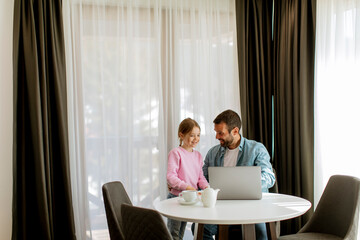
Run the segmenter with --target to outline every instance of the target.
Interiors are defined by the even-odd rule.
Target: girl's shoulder
[[[169,154],[174,154],[178,153],[182,151],[180,146],[179,146],[177,147],[176,147],[171,150],[170,150]]]
[[[194,149],[193,148],[193,152],[197,154],[201,154],[198,150]]]
[[[202,160],[202,154],[198,151],[194,149],[193,148],[193,153],[197,158],[201,158]]]
[[[179,146],[174,148],[169,152],[169,155],[172,154],[190,155],[202,157],[201,153],[198,151],[194,149],[193,148],[193,152],[189,152],[185,149]]]

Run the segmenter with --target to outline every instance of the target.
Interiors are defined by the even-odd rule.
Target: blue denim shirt
[[[249,140],[241,136],[241,139],[239,147],[239,152],[236,166],[261,166],[261,171],[262,191],[265,192],[274,185],[275,181],[275,176],[272,170],[272,166],[270,162],[270,156],[267,150],[263,144],[253,140]],[[203,169],[204,175],[208,181],[208,166],[224,166],[224,156],[226,148],[219,144],[211,148],[208,152],[205,159]]]

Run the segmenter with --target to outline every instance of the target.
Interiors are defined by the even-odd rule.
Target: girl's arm
[[[204,165],[201,154],[199,160],[201,163],[200,171],[199,172],[198,185],[200,189],[204,189],[210,186],[209,185],[209,184],[204,175],[203,170],[203,163]]]
[[[168,156],[167,178],[168,185],[172,188],[179,190],[183,190],[187,189],[188,185],[188,184],[179,178],[178,172],[181,160],[179,153],[174,149],[175,150],[170,151],[169,155]]]

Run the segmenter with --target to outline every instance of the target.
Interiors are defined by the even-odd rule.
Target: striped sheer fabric
[[[360,0],[348,0],[344,1],[328,0],[317,0],[316,33],[316,60],[315,111],[316,115],[315,128],[315,204],[319,201],[320,197],[327,182],[331,175],[339,174],[350,175],[360,178],[360,155],[358,151],[360,144],[360,124],[360,108],[356,107],[360,100]],[[360,228],[357,235],[360,240]]]
[[[240,113],[235,22],[235,0],[192,0],[184,1],[162,0],[134,1],[130,0],[98,1],[63,0],[63,9],[67,65],[68,106],[73,198],[77,238],[82,239],[108,239],[104,207],[102,200],[101,187],[105,182],[118,180],[122,182],[134,205],[151,208],[155,198],[166,198],[167,187],[166,182],[167,152],[179,144],[177,138],[177,128],[181,120],[187,117],[194,118],[201,125],[201,139],[197,149],[205,156],[208,149],[217,143],[213,131],[213,120],[220,111],[231,108]]]

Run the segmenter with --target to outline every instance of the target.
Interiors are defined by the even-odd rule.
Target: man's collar
[[[240,134],[240,138],[242,138],[240,140],[239,151],[242,151],[243,147],[245,143],[245,141],[244,137]]]

